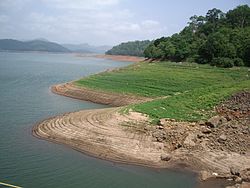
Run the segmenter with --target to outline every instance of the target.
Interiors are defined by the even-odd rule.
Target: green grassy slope
[[[150,115],[152,118],[157,119],[165,117],[192,121],[194,120],[205,119],[210,116],[211,109],[222,100],[235,92],[246,89],[250,89],[250,80],[248,76],[249,72],[246,68],[238,68],[226,69],[213,67],[205,65],[189,64],[179,64],[167,62],[151,63],[139,63],[111,72],[106,72],[76,81],[75,84],[79,86],[89,87],[95,89],[121,93],[125,93],[156,98],[154,101],[136,105],[132,105],[131,108],[137,111]],[[160,99],[156,97],[162,97],[164,96],[168,96],[170,97]]]

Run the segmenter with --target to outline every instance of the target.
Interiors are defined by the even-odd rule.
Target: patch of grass
[[[155,120],[162,118],[173,118],[179,120],[194,121],[207,118],[211,115],[213,107],[233,93],[245,89],[250,89],[249,71],[245,68],[234,68],[228,69],[213,67],[206,65],[202,65],[187,63],[180,64],[167,62],[148,63],[145,62],[141,63],[137,63],[121,69],[110,72],[105,72],[87,77],[74,82],[76,85],[104,91],[122,93],[157,98],[153,101],[130,106],[122,110],[124,114],[128,112],[128,108],[132,108],[133,110],[147,114]],[[168,96],[170,97],[158,99],[159,97],[163,97]]]
[[[217,85],[215,86],[210,86],[203,88],[195,89],[189,92],[184,93],[167,98],[163,99],[153,100],[155,101],[148,102],[130,107],[135,111],[148,114],[154,121],[156,121],[161,118],[172,118],[178,120],[188,121],[192,121],[205,120],[213,115],[214,112],[213,107],[217,105],[224,100],[234,93],[243,90],[250,90],[250,80],[246,80],[244,81]]]

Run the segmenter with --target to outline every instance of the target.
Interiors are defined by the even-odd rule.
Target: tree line
[[[115,46],[111,49],[106,52],[106,54],[111,55],[122,55],[139,56],[144,56],[144,51],[148,46],[150,43],[149,39],[144,41],[132,41],[124,43],[118,44],[120,45]]]
[[[170,37],[164,37],[157,39],[150,43],[144,51],[144,55],[146,58],[163,60],[169,60],[177,62],[185,61],[192,62],[196,62],[202,64],[209,64],[221,67],[244,66],[250,66],[250,9],[248,5],[242,5],[225,13],[220,10],[215,8],[211,10],[209,10],[205,16],[199,16],[195,15],[190,18],[190,21],[186,27],[179,33],[174,34]]]

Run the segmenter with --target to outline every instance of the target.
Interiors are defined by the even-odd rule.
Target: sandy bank
[[[160,127],[156,127],[150,126],[148,118],[140,113],[132,112],[126,115],[118,113],[120,108],[114,108],[91,110],[87,110],[70,113],[45,120],[34,127],[33,134],[40,138],[65,144],[77,150],[102,159],[132,164],[143,165],[151,167],[164,168],[177,166],[180,164],[185,164],[190,168],[197,171],[206,171],[207,177],[203,178],[212,177],[233,177],[230,173],[230,168],[233,167],[241,171],[250,167],[250,160],[249,155],[243,155],[233,152],[209,149],[206,145],[207,140],[196,144],[192,140],[200,131],[199,126],[194,124],[181,123],[177,126],[174,122],[167,122],[166,126]],[[169,142],[163,142],[159,140],[160,135],[163,131],[170,135],[179,134],[176,132],[183,132],[183,136],[178,138],[181,145],[174,147],[177,143],[175,137],[171,138],[169,135]]]
[[[99,58],[112,59],[110,60],[120,61],[135,62],[139,62],[144,60],[146,59],[142,57],[132,56],[116,55],[95,55],[95,57]]]
[[[82,87],[78,87],[70,82],[68,83],[60,84],[52,86],[51,89],[52,92],[61,95],[77,99],[94,102],[95,103],[103,104],[113,106],[124,106],[130,104],[139,103],[151,100],[153,100],[149,98],[136,96],[130,95],[120,94],[108,92],[99,91],[87,88]]]

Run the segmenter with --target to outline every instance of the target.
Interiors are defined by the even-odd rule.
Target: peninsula
[[[167,62],[156,63],[140,62],[127,67],[105,72],[68,83],[52,86],[52,92],[74,98],[110,105],[117,107],[93,110],[85,110],[66,114],[47,119],[35,126],[32,133],[39,138],[67,145],[77,150],[102,159],[125,163],[161,168],[174,167],[182,164],[200,173],[200,177],[204,180],[212,177],[233,179],[243,181],[249,181],[250,160],[249,153],[250,138],[249,133],[250,82],[248,78],[249,72],[247,68],[220,69],[204,65],[185,63],[179,64]]]

